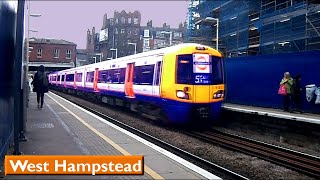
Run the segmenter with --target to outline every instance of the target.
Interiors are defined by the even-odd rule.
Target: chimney
[[[151,20],[147,22],[147,27],[152,27],[152,20]]]
[[[105,13],[103,19],[103,29],[105,29],[107,25],[107,19],[108,21],[107,17],[107,13]]]

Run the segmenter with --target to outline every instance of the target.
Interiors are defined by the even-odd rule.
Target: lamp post
[[[219,20],[218,18],[206,17],[205,19],[197,21],[195,24],[200,24],[202,22],[207,22],[212,23],[216,22],[216,50],[218,50],[219,34]]]
[[[219,35],[219,19],[217,18],[207,17],[204,19],[210,22],[215,21],[216,21],[216,49],[218,50]]]
[[[27,3],[27,10],[28,8],[27,17],[28,21],[27,28],[27,47],[26,52],[27,50],[26,65],[26,71],[28,74],[29,68],[29,56],[30,54],[29,47],[30,41],[29,43],[30,39],[30,32],[39,32],[35,30],[30,30],[30,17],[39,17],[42,15],[40,14],[30,14],[30,0],[28,0]]]
[[[117,48],[111,48],[110,51],[115,51],[116,55],[116,58],[114,59],[117,59]]]
[[[134,45],[135,49],[135,55],[136,53],[136,49],[137,43],[130,43],[132,42],[128,43],[128,45]]]
[[[169,41],[171,47],[172,43],[172,31],[168,32],[169,31],[161,31],[161,34],[170,34],[170,40],[169,38],[170,42]]]

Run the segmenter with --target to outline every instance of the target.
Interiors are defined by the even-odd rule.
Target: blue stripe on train
[[[138,101],[150,103],[154,104],[158,106],[164,110],[164,112],[170,120],[171,121],[175,123],[184,123],[187,121],[195,121],[198,119],[192,119],[192,113],[194,113],[194,109],[196,109],[202,107],[208,107],[209,109],[209,115],[210,121],[216,121],[218,116],[219,116],[221,109],[222,101],[218,102],[210,103],[205,103],[197,104],[193,103],[179,102],[174,100],[164,99],[159,97],[143,95],[136,94],[134,99],[129,99],[125,97],[125,93],[124,92],[120,92],[107,90],[102,90],[100,89],[98,93],[102,95],[105,95],[117,97],[122,99],[126,99],[132,101]],[[78,90],[82,90],[86,92],[93,92],[93,88],[86,88],[78,87]],[[71,89],[75,89],[74,88],[73,86],[68,86],[67,84],[67,88]]]

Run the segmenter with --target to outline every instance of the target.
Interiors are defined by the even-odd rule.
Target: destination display
[[[210,84],[212,81],[212,68],[211,57],[207,54],[194,54],[193,61],[193,68],[194,80],[194,84]]]

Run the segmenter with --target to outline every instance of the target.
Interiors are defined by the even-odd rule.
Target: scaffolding
[[[289,52],[298,52],[305,51],[320,50],[320,6],[318,1],[304,0],[262,0],[258,1],[246,0],[201,0],[196,5],[189,9],[189,14],[198,15],[188,19],[190,23],[188,36],[194,41],[204,44],[210,45],[214,47],[216,37],[215,36],[216,29],[213,24],[197,24],[196,22],[207,17],[219,18],[219,50],[228,57],[233,57],[262,54],[273,54]]]

